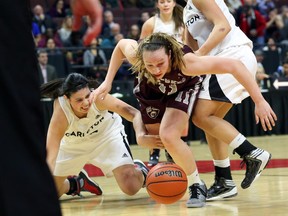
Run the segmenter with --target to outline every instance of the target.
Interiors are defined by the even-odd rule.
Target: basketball
[[[150,197],[154,200],[159,203],[166,204],[170,204],[175,202],[182,198],[186,192],[188,183],[186,175],[182,168],[175,164],[176,163],[172,163],[166,162],[168,163],[159,163],[153,167],[151,169],[148,173],[146,180],[146,189]]]

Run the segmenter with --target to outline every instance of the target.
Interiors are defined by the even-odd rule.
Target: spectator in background
[[[51,37],[54,40],[55,44],[57,47],[61,47],[63,46],[61,40],[57,31],[55,31],[51,28],[47,28],[45,34],[41,34],[41,37],[38,43],[38,46],[36,47],[43,48],[47,46],[47,42]]]
[[[283,5],[281,8],[281,15],[283,20],[286,26],[287,24],[288,26],[288,6],[287,5]]]
[[[74,47],[72,48],[77,48],[79,49],[74,49],[66,52],[66,58],[68,65],[69,68],[73,67],[73,65],[83,65],[83,43],[82,38],[83,34],[80,33],[82,32],[77,31],[73,31],[70,36],[70,41],[68,42],[69,46]],[[82,73],[83,72],[82,69],[75,69],[74,72]]]
[[[67,12],[66,14],[68,7],[69,9],[69,6],[65,4],[66,3],[62,0],[56,0],[52,6],[49,12],[50,16],[52,17],[56,17],[63,18],[67,16]]]
[[[38,25],[36,24],[38,23],[32,22],[32,32],[34,37],[40,37],[41,33]]]
[[[58,77],[57,74],[55,67],[49,64],[48,63],[48,54],[44,49],[42,50],[38,50],[38,59],[40,76],[40,84],[46,83],[57,78]]]
[[[276,70],[273,74],[273,77],[276,78],[283,77],[288,78],[288,58],[286,57],[282,64],[278,67],[277,72]]]
[[[269,12],[268,17],[266,24],[265,38],[270,38],[272,37],[275,41],[279,42],[280,41],[281,33],[280,33],[282,29],[284,26],[283,20],[281,15],[279,14],[278,13],[278,9],[276,8]]]
[[[133,24],[132,26],[131,24],[129,31],[127,35],[127,38],[137,40],[139,40],[140,36],[140,30],[137,24]]]
[[[112,11],[108,10],[107,9],[104,13],[104,21],[102,27],[101,36],[102,38],[106,38],[110,36],[111,34],[111,29],[114,24],[115,24],[114,19],[114,17]]]
[[[287,5],[283,5],[281,8],[281,15],[284,27],[282,29],[280,33],[280,41],[286,41],[288,47],[288,7]]]
[[[104,73],[107,69],[107,60],[105,54],[103,50],[99,48],[100,41],[99,37],[98,39],[93,39],[90,45],[90,48],[85,51],[83,55],[83,61],[84,65],[88,67],[87,70],[87,77],[90,77],[97,78],[99,81],[104,79],[106,73]]]
[[[56,45],[53,38],[49,38],[47,41],[47,43],[45,49],[48,54],[49,64],[54,66],[57,72],[57,77],[65,77],[68,72],[69,69],[68,68],[67,61],[65,55],[66,50],[56,46]]]
[[[149,12],[145,11],[141,13],[141,16],[137,23],[137,24],[139,27],[139,29],[142,29],[143,24],[150,18],[150,16]]]
[[[255,50],[254,53],[257,61],[257,65],[256,80],[258,85],[260,89],[267,89],[268,87],[266,82],[270,75],[266,74],[265,69],[263,65],[264,55],[263,56],[263,51],[259,49],[260,50]]]
[[[110,59],[111,57],[112,52],[118,41],[117,41],[116,37],[121,37],[118,35],[120,35],[124,36],[121,33],[121,28],[119,24],[118,23],[114,23],[111,27],[111,32],[110,36],[103,38],[101,45],[101,49],[102,47],[104,51],[107,59]]]
[[[70,16],[66,16],[63,21],[62,26],[58,31],[59,36],[61,41],[64,46],[68,46],[70,45],[69,40],[70,42],[70,37],[72,30],[72,17]]]
[[[274,39],[272,37],[267,39],[267,46],[264,46],[263,49],[264,55],[264,59],[263,63],[266,73],[271,75],[273,72],[277,71],[278,66],[281,64],[282,60],[282,49],[278,46],[277,45]]]
[[[275,2],[274,4],[274,0],[257,0],[257,3],[255,9],[256,9],[266,18],[268,18],[269,14],[270,11],[275,9],[276,7]]]
[[[40,5],[36,5],[33,9],[33,14],[34,14],[33,18],[33,22],[35,22],[38,26],[40,30],[41,34],[46,34],[47,29],[53,29],[53,31],[56,30],[56,26],[51,17],[51,16],[48,15],[44,13],[43,7]]]
[[[32,33],[34,37],[34,41],[36,46],[38,46],[38,44],[41,39],[41,33],[38,25],[34,22],[32,22]]]
[[[101,39],[93,39],[90,45],[90,48],[85,51],[83,57],[83,61],[85,66],[92,66],[96,64],[107,64],[107,59],[106,59],[104,51],[101,49],[99,49],[100,42],[98,41]]]
[[[236,18],[236,22],[240,28],[249,38],[255,45],[255,47],[263,45],[265,42],[265,37],[266,21],[259,11],[253,8],[253,4],[252,0],[244,0],[244,5],[238,9]]]
[[[51,55],[58,54],[62,54],[61,50],[60,50],[58,46],[57,48],[55,42],[53,38],[49,38],[47,41],[46,46],[47,50],[46,48],[48,54]]]

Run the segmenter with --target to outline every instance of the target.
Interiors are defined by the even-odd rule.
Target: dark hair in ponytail
[[[96,80],[90,80],[85,77],[81,74],[77,73],[71,73],[65,78],[56,79],[44,84],[40,87],[41,96],[55,99],[56,98],[64,95],[70,98],[71,94],[72,94],[84,88],[88,87],[93,89],[98,87],[99,85],[98,81]]]

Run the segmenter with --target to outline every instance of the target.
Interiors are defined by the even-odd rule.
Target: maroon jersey
[[[176,69],[167,74],[155,84],[150,83],[147,82],[147,78],[144,76],[141,78],[136,78],[135,81],[134,93],[138,100],[142,117],[144,124],[149,124],[160,123],[164,114],[166,107],[174,108],[181,110],[185,112],[190,116],[192,112],[200,90],[204,76],[187,76],[182,73],[179,69]],[[191,49],[184,45],[183,49],[184,53],[192,52]]]

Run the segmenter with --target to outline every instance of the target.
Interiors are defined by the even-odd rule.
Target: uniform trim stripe
[[[133,156],[130,148],[129,142],[128,142],[126,134],[124,134],[121,132],[120,132],[123,139],[123,143],[124,143],[126,148],[129,153],[129,154],[133,160]]]
[[[232,103],[225,95],[222,90],[218,82],[216,75],[212,74],[209,80],[209,93],[212,100],[214,100],[226,102]]]

